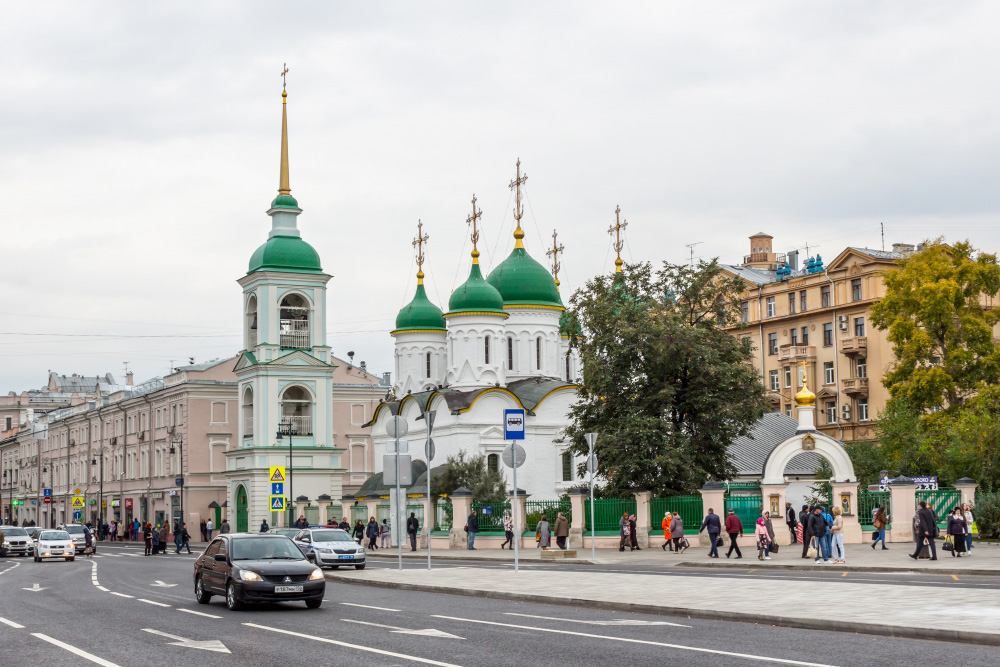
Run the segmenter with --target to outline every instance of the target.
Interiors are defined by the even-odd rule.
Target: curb
[[[487,556],[476,556],[450,557],[432,553],[432,560],[446,560],[452,562],[487,562],[508,564],[513,565],[513,558],[508,559],[504,558]],[[552,563],[585,564],[590,565],[607,563],[585,559],[561,559],[543,560],[531,558],[533,559],[520,559],[520,563],[528,563],[533,564],[537,563],[548,564]],[[386,560],[398,560],[398,554],[381,554],[371,553],[366,550],[366,558]],[[426,561],[426,552],[419,554],[403,553],[403,560],[417,560]]]
[[[745,622],[801,629],[842,632],[913,639],[930,639],[942,641],[1000,646],[1000,634],[995,634],[935,628],[900,626],[843,621],[788,617],[742,612],[693,609],[677,606],[664,606],[630,603],[496,591],[465,589],[426,584],[375,581],[349,577],[327,572],[326,578],[344,584],[477,597],[491,599],[549,604],[564,606],[581,606],[605,610],[734,622]]]
[[[674,564],[677,568],[734,570],[755,569],[759,572],[770,570],[815,571],[825,569],[832,571],[846,571],[860,573],[901,573],[927,575],[943,575],[948,576],[955,575],[1000,577],[1000,571],[996,570],[958,569],[945,568],[937,569],[923,568],[879,566],[853,566],[841,564],[834,566],[826,566],[781,564],[755,565],[746,564],[710,563],[684,561]]]

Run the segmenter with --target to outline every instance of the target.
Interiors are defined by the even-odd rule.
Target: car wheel
[[[365,569],[366,564],[360,564],[362,565],[357,565],[355,566],[356,570],[361,570]]]
[[[75,561],[75,557],[71,557],[67,559],[69,562],[73,562]]]
[[[195,586],[195,593],[198,603],[203,604],[209,604],[212,595],[204,590],[203,581],[201,575],[196,579]]]
[[[316,599],[314,600],[307,600],[305,601],[307,608],[312,609],[316,609],[320,607],[322,603],[322,599]]]
[[[227,587],[226,600],[228,609],[231,611],[237,611],[242,609],[242,605],[238,599],[234,583],[230,582]]]

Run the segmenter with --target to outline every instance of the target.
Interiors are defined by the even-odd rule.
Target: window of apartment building
[[[791,341],[791,345],[796,346],[798,345],[798,329],[793,327],[790,331]]]
[[[824,362],[824,384],[834,384],[835,380],[834,362]]]
[[[789,314],[795,314],[796,310],[796,296],[794,292],[793,292],[788,295],[789,299]]]
[[[864,317],[858,317],[854,319],[854,336],[865,336],[865,324]]]
[[[829,424],[835,424],[837,421],[837,405],[835,401],[828,401],[825,403],[826,423]]]
[[[770,370],[769,373],[769,386],[772,391],[780,391],[780,383],[779,374],[778,370]]]
[[[809,345],[809,331],[808,326],[802,326],[801,331],[802,345]]]
[[[495,454],[489,454],[487,458],[488,468],[490,472],[499,472],[499,455]]]
[[[821,287],[821,307],[825,308],[831,306],[831,289],[829,285],[825,285]]]
[[[784,408],[784,412],[787,416],[791,417],[791,405],[789,404],[785,404]]]
[[[768,333],[768,355],[776,355],[778,346],[777,341],[777,333]]]
[[[857,401],[857,417],[858,421],[868,421],[869,417],[868,412],[868,398],[862,398]]]
[[[745,301],[741,305],[741,320],[744,324],[749,322],[749,302]]]
[[[866,372],[866,358],[862,357],[858,357],[855,363],[855,377],[862,378],[867,377]]]
[[[767,317],[771,318],[775,317],[776,313],[775,301],[775,297],[766,297],[766,307]]]
[[[791,366],[784,366],[784,386],[789,389],[792,385],[792,371]]]
[[[800,312],[807,312],[807,290],[803,290],[799,292],[800,300]]]
[[[12,428],[13,423],[13,419],[10,415],[5,418],[5,430],[11,430]]]
[[[562,472],[562,481],[566,482],[573,481],[573,475],[572,454],[568,451],[561,454]]]
[[[829,347],[833,345],[833,323],[824,323],[823,328],[823,347]]]
[[[862,283],[861,279],[854,279],[851,281],[852,291],[852,301],[858,301],[862,300],[863,296],[862,291]]]

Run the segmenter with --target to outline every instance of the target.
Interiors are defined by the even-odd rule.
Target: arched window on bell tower
[[[243,438],[252,440],[254,433],[253,395],[253,389],[248,386],[243,393],[241,405],[241,414],[243,422]]]
[[[311,395],[301,386],[293,385],[283,391],[280,398],[281,414],[281,422],[292,424],[292,435],[313,435],[313,401]]]
[[[257,347],[258,339],[258,328],[257,305],[257,300],[256,295],[251,295],[247,302],[245,318],[247,335],[246,350],[252,350]]]
[[[281,349],[308,349],[312,347],[310,329],[311,310],[309,302],[301,295],[293,293],[286,296],[281,300],[279,316],[280,327],[279,344]]]

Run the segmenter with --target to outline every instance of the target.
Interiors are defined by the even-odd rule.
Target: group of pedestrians
[[[661,521],[661,527],[664,533],[664,542],[660,548],[665,551],[669,548],[670,551],[679,554],[687,550],[689,544],[683,534],[683,520],[679,513],[667,511]]]

